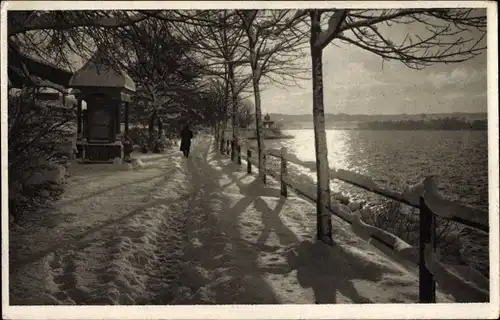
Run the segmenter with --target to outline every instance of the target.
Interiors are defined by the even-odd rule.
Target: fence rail
[[[485,302],[489,300],[489,292],[483,288],[490,282],[476,270],[466,266],[454,267],[450,268],[443,263],[439,262],[435,252],[436,246],[436,216],[462,224],[480,231],[489,233],[488,212],[454,203],[436,195],[435,187],[431,178],[424,179],[423,184],[409,188],[406,192],[400,193],[381,187],[370,178],[359,174],[343,170],[330,170],[331,178],[336,179],[368,191],[410,206],[419,209],[419,247],[415,248],[395,235],[366,223],[362,221],[359,212],[352,212],[336,202],[324,211],[341,218],[353,226],[353,230],[368,236],[403,259],[417,265],[419,269],[419,303],[436,303],[436,282],[443,288],[452,293],[458,302]],[[280,174],[278,175],[265,168],[264,175],[268,174],[280,182],[281,196],[288,197],[288,188],[311,201],[316,202],[316,195],[306,191],[295,185],[288,178],[288,162],[316,171],[315,163],[302,161],[292,154],[288,154],[285,147],[280,150],[270,149],[265,151],[264,156],[274,157],[280,160]],[[237,163],[241,164],[242,157],[247,163],[247,173],[252,173],[252,163],[259,151],[252,147],[246,147],[246,155],[242,155],[242,147],[238,144],[236,152],[230,152],[236,156]],[[221,140],[221,152],[225,153],[223,149],[224,140]],[[226,146],[234,147],[234,143]]]

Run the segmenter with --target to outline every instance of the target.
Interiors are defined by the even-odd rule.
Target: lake
[[[430,175],[438,176],[439,188],[447,198],[472,206],[488,210],[488,164],[487,131],[389,131],[349,130],[327,130],[327,143],[330,167],[353,171],[370,176],[376,181],[397,191],[402,191],[405,185],[413,184]],[[283,140],[265,140],[266,147],[273,148],[287,147],[288,151],[296,154],[299,159],[306,161],[315,161],[314,130],[288,130],[283,133],[295,135],[295,139]],[[334,191],[339,191],[353,200],[367,202],[368,205],[377,207],[385,203],[385,199],[344,183],[339,182],[331,184]],[[316,180],[316,173],[305,168],[295,167],[300,173],[305,174]]]

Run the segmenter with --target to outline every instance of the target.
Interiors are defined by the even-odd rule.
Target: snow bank
[[[133,169],[132,165],[128,163],[123,163],[121,159],[112,163],[81,163],[78,161],[73,162],[72,167],[77,171],[100,171],[109,173],[110,172],[115,172],[128,171]],[[78,170],[81,168],[75,168],[78,166],[84,166],[90,168],[82,168],[82,170]]]
[[[64,180],[66,175],[66,168],[62,165],[56,164],[46,163],[37,170],[37,171],[33,173],[31,177],[27,179],[26,184],[34,186],[43,184],[47,182],[58,183]]]
[[[137,169],[144,168],[145,166],[144,162],[139,159],[132,159],[131,163],[132,167],[132,168]]]

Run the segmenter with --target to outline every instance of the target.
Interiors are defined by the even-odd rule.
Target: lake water
[[[380,131],[358,130],[327,130],[327,141],[330,167],[353,171],[370,176],[376,181],[397,191],[402,191],[405,185],[413,184],[430,175],[438,176],[439,188],[447,198],[472,206],[488,210],[488,164],[487,131]],[[284,133],[295,135],[295,139],[285,140],[265,140],[266,147],[271,148],[287,147],[289,152],[295,153],[299,159],[306,161],[315,161],[314,130],[291,130]],[[354,200],[366,202],[372,206],[377,206],[387,201],[382,198],[344,183],[333,183],[333,190],[339,191]],[[316,173],[304,168],[294,168],[316,180]]]

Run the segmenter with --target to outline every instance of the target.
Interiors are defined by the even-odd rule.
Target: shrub
[[[15,96],[9,96],[8,103],[8,143],[9,195],[9,214],[15,222],[20,222],[20,218],[29,213],[35,212],[40,208],[48,205],[62,193],[62,184],[66,174],[66,161],[73,153],[73,143],[69,143],[74,137],[74,126],[71,122],[74,117],[73,110],[58,106],[50,106],[19,94]]]

